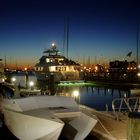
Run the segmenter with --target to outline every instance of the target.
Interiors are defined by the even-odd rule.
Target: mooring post
[[[140,112],[130,112],[128,116],[128,120],[127,135],[127,140],[140,140]]]

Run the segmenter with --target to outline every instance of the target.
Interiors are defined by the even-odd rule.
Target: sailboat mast
[[[65,57],[65,46],[66,48],[66,56],[68,59],[68,51],[69,37],[69,29],[68,18],[67,18],[64,23],[64,34],[63,47],[63,52]]]
[[[138,54],[139,48],[138,50],[139,42],[139,25],[137,23],[137,47],[136,51],[137,63],[138,66],[139,57]]]
[[[69,38],[69,27],[68,18],[67,20],[67,36],[66,34],[67,38],[66,36],[67,40],[67,57],[68,59],[68,54],[69,48],[68,50]]]
[[[6,55],[5,58],[5,66],[3,67],[7,68],[7,61],[6,63],[7,59],[6,61]]]
[[[66,21],[64,21],[64,32],[63,45],[63,54],[65,57],[65,46],[66,34]]]

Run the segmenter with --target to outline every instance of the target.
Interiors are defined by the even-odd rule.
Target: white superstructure
[[[53,74],[54,76],[55,82],[58,82],[62,80],[79,80],[80,78],[80,65],[77,63],[71,60],[70,60],[63,56],[58,53],[61,53],[57,49],[55,44],[52,44],[51,49],[49,49],[43,52],[46,55],[44,55],[40,58],[39,63],[36,64],[34,68],[34,69],[36,73],[36,77],[37,75],[38,80],[48,80],[50,76],[50,74]]]

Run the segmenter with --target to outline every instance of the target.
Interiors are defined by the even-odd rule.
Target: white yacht
[[[95,118],[85,114],[80,111],[79,106],[75,101],[73,98],[61,96],[51,96],[44,95],[40,96],[32,96],[7,99],[3,99],[2,102],[2,112],[4,115],[4,121],[9,130],[18,138],[22,140],[22,139],[27,140],[33,140],[37,139],[44,140],[57,140],[59,137],[61,133],[68,139],[71,140],[83,140],[92,130],[98,121],[97,120],[95,116]]]
[[[66,57],[59,54],[60,53],[58,49],[57,49],[55,44],[53,42],[51,45],[51,48],[43,52],[46,55],[44,55],[40,58],[39,63],[36,64],[34,68],[34,69],[36,73],[36,77],[37,75],[38,80],[49,80],[50,76],[51,73],[52,75],[53,73],[55,82],[57,82],[65,80],[79,80],[80,78],[80,65],[77,63],[73,61],[66,58]]]

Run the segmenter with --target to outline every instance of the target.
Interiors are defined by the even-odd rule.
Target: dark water
[[[73,85],[71,86],[57,86],[57,90],[56,93],[60,95],[69,96],[71,96],[75,98],[77,102],[79,102],[81,104],[86,105],[90,107],[94,108],[101,111],[106,110],[106,106],[108,106],[108,109],[111,110],[112,110],[112,101],[117,98],[121,98],[125,96],[128,97],[133,96],[130,94],[130,90],[117,89],[101,87],[87,86],[88,85],[82,86],[77,86]],[[79,92],[79,96],[78,97],[74,97],[73,94],[74,91],[78,91]]]
[[[4,124],[3,122],[3,125],[0,129],[0,140],[18,140],[8,129]]]

